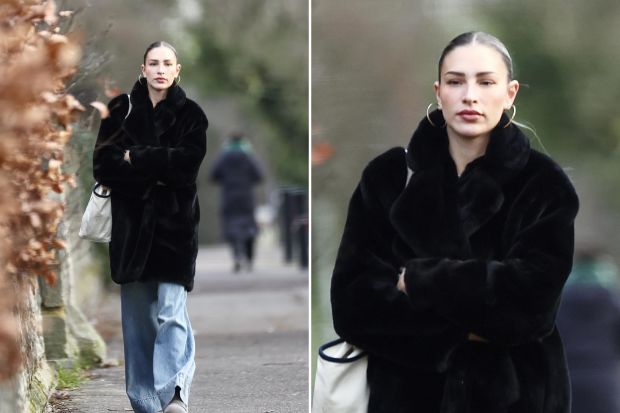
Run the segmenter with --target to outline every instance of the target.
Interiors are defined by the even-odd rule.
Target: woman
[[[260,166],[251,151],[250,143],[244,138],[242,133],[234,132],[230,137],[222,152],[215,161],[210,173],[210,178],[221,187],[220,213],[223,236],[230,245],[234,261],[233,272],[240,272],[243,263],[249,272],[251,271],[254,252],[254,242],[258,232],[258,227],[254,216],[255,212],[254,187],[262,181],[263,175]]]
[[[369,352],[367,376],[370,390],[369,412],[451,412],[492,413],[569,412],[569,381],[561,342],[554,322],[562,288],[571,268],[573,251],[573,223],[579,205],[575,190],[561,168],[546,156],[530,148],[527,138],[503,111],[512,108],[520,84],[513,78],[512,61],[502,42],[487,33],[473,32],[459,35],[444,49],[439,62],[439,77],[434,86],[439,109],[422,119],[407,148],[390,149],[369,163],[352,198],[332,280],[331,298],[335,328],[340,337]]]
[[[178,83],[180,67],[175,49],[166,42],[157,42],[150,45],[145,52],[139,80],[135,84],[130,95],[120,95],[109,102],[110,116],[102,120],[94,153],[94,177],[101,184],[111,188],[112,204],[112,237],[109,250],[112,279],[121,285],[122,321],[125,357],[126,390],[134,411],[146,413],[162,411],[166,413],[187,412],[190,387],[195,368],[194,355],[194,340],[186,306],[187,292],[193,288],[197,247],[197,230],[199,219],[196,179],[200,165],[206,151],[207,118],[199,106],[187,97]]]

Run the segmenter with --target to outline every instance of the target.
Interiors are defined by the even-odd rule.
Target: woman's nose
[[[478,91],[476,85],[468,84],[467,83],[465,90],[464,96],[463,97],[463,101],[467,103],[476,103],[478,100]]]

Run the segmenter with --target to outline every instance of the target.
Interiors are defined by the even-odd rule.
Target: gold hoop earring
[[[508,110],[513,110],[512,116],[510,118],[508,122],[503,128],[507,128],[513,121],[516,115],[516,105],[513,104]]]
[[[441,110],[441,106],[438,104],[434,103],[430,103],[427,107],[426,112],[426,117],[428,121],[433,127],[437,127],[437,125],[431,120],[430,115],[430,110],[433,105],[437,105],[437,110]],[[445,127],[447,123],[443,123],[445,124],[441,127]]]
[[[176,79],[175,77],[175,84],[179,85],[178,84],[180,83],[181,79],[181,75],[178,75]]]
[[[144,77],[142,73],[140,73],[138,77],[138,82],[140,82]]]

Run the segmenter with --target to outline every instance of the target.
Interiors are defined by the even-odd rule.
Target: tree
[[[275,0],[267,2],[260,0],[248,0],[241,2],[224,2],[213,0],[205,0],[201,3],[202,15],[197,21],[191,22],[179,37],[182,41],[177,42],[183,50],[184,59],[194,62],[185,73],[199,89],[207,94],[233,94],[266,122],[271,132],[266,145],[280,181],[302,185],[307,183],[308,94],[307,9],[304,1]]]

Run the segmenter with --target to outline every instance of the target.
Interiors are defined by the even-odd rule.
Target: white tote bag
[[[94,242],[110,242],[111,238],[111,232],[112,224],[110,190],[97,182],[93,189],[88,203],[82,218],[79,234],[80,237]]]
[[[96,183],[92,190],[90,198],[82,218],[79,234],[80,237],[94,242],[110,242],[111,238],[112,221],[111,208],[110,189],[105,187],[98,183]],[[125,120],[131,112],[132,106],[130,95],[126,94],[128,101],[128,110],[125,116]]]
[[[312,413],[367,413],[368,408],[369,392],[366,375],[367,369],[367,354],[360,349],[346,342],[342,338],[327,343],[319,348],[319,355],[317,363],[312,405]]]

